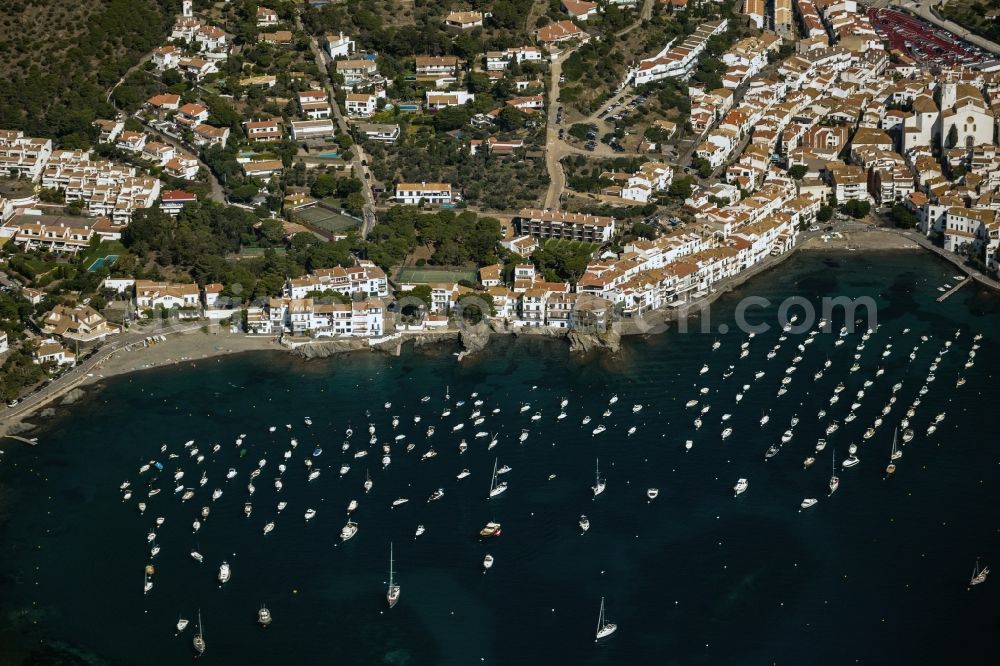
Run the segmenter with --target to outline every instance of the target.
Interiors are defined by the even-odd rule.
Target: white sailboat
[[[892,448],[890,456],[890,461],[886,468],[886,474],[891,475],[895,473],[896,469],[895,461],[898,457],[896,454],[896,437],[898,433],[898,428],[894,432],[894,438],[892,444]]]
[[[595,642],[607,637],[614,633],[617,629],[617,625],[606,621],[604,607],[605,609],[604,598],[602,596],[598,622],[597,626]]]
[[[388,589],[386,595],[387,602],[390,608],[393,608],[398,602],[400,594],[400,586],[394,582],[393,557],[392,543],[390,543],[390,564]]]
[[[498,459],[495,458],[494,468],[491,481],[491,486],[488,498],[492,498],[501,494],[507,490],[507,481],[502,481],[497,484],[497,467]]]
[[[606,484],[604,480],[600,478],[599,471],[599,459],[594,459],[596,460],[595,467],[595,484],[592,488],[593,493],[595,497],[603,493],[606,487]]]
[[[193,636],[192,643],[194,649],[199,655],[204,653],[206,647],[206,643],[204,638],[204,634],[202,620],[199,608],[198,617],[198,632]]]
[[[829,482],[829,488],[831,496],[839,488],[840,480],[836,474],[835,455],[835,449],[832,452],[832,475]]]
[[[971,579],[969,585],[974,586],[985,582],[989,573],[989,566],[979,569],[979,559],[977,558],[976,565]]]

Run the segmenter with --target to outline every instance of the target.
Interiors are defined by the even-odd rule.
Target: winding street
[[[371,231],[377,221],[375,213],[375,202],[368,179],[365,175],[370,173],[366,165],[367,161],[363,148],[359,143],[355,143],[351,149],[353,156],[351,163],[353,174],[362,181],[362,191],[365,201],[363,209],[363,223],[361,229],[361,237],[365,238]],[[310,35],[310,48],[321,74],[324,88],[327,92],[337,125],[343,134],[350,136],[350,128],[336,100],[335,90],[328,72],[328,65],[331,61],[328,54],[320,47],[315,37]],[[300,16],[296,13],[296,24],[299,30],[305,31]]]

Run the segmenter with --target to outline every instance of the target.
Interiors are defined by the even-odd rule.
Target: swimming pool
[[[99,258],[94,261],[88,269],[88,272],[95,272],[104,265],[111,266],[118,260],[118,255],[108,255],[105,257]]]

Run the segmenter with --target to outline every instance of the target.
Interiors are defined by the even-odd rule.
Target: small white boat
[[[857,457],[852,455],[844,460],[842,463],[842,467],[846,468],[850,468],[857,465],[861,461]]]
[[[597,435],[602,433],[606,431],[606,427],[602,424],[592,430],[592,435],[596,436]]]
[[[685,406],[686,408],[690,408],[695,406],[698,404],[698,400],[694,399],[690,399],[692,400],[688,400]]]
[[[814,498],[806,498],[799,504],[802,509],[813,507],[819,501]]]
[[[340,537],[342,541],[346,541],[354,537],[358,530],[358,525],[352,521],[349,520],[345,526],[341,529]]]
[[[220,566],[218,574],[218,579],[220,583],[224,584],[228,582],[231,578],[231,568],[228,562],[224,562]]]
[[[266,535],[273,531],[275,527],[275,523],[273,521],[271,522],[266,523],[263,529],[263,533]]]
[[[307,521],[312,519],[316,515],[316,511],[312,508],[308,508],[305,512],[304,515],[304,519]]]
[[[347,513],[351,513],[357,509],[359,505],[357,500],[352,499],[349,503],[347,507]]]
[[[590,522],[586,515],[581,515],[578,524],[584,533],[588,531],[590,527]]]
[[[483,565],[484,570],[489,570],[493,566],[494,560],[493,556],[489,554],[484,556]]]
[[[397,498],[397,499],[393,501],[391,506],[394,507],[399,506],[408,502],[408,498]]]
[[[469,476],[470,475],[470,471],[468,469],[464,469],[457,475],[457,479],[463,479]]]
[[[416,527],[415,532],[415,537],[418,537],[424,534],[426,530],[424,526],[425,525],[420,524]]]
[[[641,404],[634,404],[632,407],[632,411],[633,413],[637,413],[641,411],[643,409],[643,405]]]
[[[648,488],[646,492],[647,496],[650,500],[655,499],[658,497],[659,492],[658,488]]]
[[[745,478],[739,478],[734,488],[734,496],[737,496],[745,492],[748,488],[748,480]]]

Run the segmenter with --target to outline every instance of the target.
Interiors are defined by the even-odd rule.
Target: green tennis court
[[[314,206],[296,211],[295,214],[307,223],[332,233],[343,233],[357,228],[361,225],[359,221],[351,218],[318,206]]]
[[[451,267],[412,267],[407,266],[398,268],[396,278],[397,282],[404,283],[456,283],[464,280],[474,283],[478,281],[478,270],[473,268]]]

